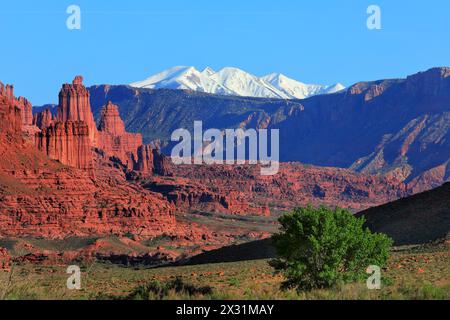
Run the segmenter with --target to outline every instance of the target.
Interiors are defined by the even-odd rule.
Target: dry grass
[[[5,292],[4,297],[8,299],[84,299],[123,298],[129,296],[136,288],[156,282],[163,285],[180,277],[186,283],[198,287],[210,286],[213,291],[205,295],[190,296],[186,293],[168,290],[163,298],[170,299],[332,299],[450,299],[450,251],[448,245],[439,249],[398,252],[394,252],[387,268],[383,272],[383,286],[381,290],[368,290],[364,283],[356,283],[325,290],[315,290],[303,293],[292,291],[280,291],[279,286],[282,280],[280,276],[274,275],[266,260],[193,266],[171,267],[152,269],[136,269],[96,263],[82,267],[82,290],[74,291],[66,289],[67,276],[65,272],[67,266],[50,266],[42,267],[29,265],[16,267],[11,280],[9,273],[0,273],[0,293],[5,283],[12,283]]]

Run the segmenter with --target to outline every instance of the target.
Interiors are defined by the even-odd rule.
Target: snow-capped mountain
[[[328,94],[335,93],[346,88],[340,83],[333,85],[327,86],[321,85],[307,84],[294,80],[283,75],[284,74],[275,73],[261,78],[276,88],[281,91],[288,96],[292,98],[303,99],[312,96],[322,94]]]
[[[264,77],[258,77],[237,68],[226,67],[217,72],[208,67],[201,72],[193,67],[175,67],[152,76],[142,81],[130,84],[132,87],[156,89],[183,89],[222,95],[229,95],[268,98],[297,99],[303,99],[314,95],[335,93],[345,88],[342,84],[336,84],[331,86],[307,84],[294,80],[283,75],[275,73]]]

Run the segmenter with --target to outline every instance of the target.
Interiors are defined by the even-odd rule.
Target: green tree
[[[281,285],[283,289],[295,288],[299,291],[330,287],[338,283],[347,283],[367,278],[366,269],[370,265],[384,266],[387,261],[393,241],[387,236],[383,234],[374,234],[363,228],[364,218],[357,218],[349,211],[339,208],[332,210],[325,207],[315,208],[310,206],[305,208],[298,208],[280,218],[281,228],[280,233],[273,236],[273,242],[278,254],[278,258],[269,262],[276,271],[282,273],[287,280]]]

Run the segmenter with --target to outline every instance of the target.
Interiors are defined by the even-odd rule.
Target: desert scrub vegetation
[[[365,283],[357,282],[346,284],[339,284],[331,288],[317,289],[299,292],[294,289],[280,291],[280,285],[286,279],[280,274],[274,274],[273,269],[266,260],[246,261],[200,265],[157,268],[153,269],[124,267],[105,263],[95,263],[90,269],[82,266],[82,290],[68,290],[66,286],[67,277],[66,270],[67,266],[48,266],[26,265],[16,266],[12,282],[4,299],[133,299],[157,299],[154,288],[167,288],[166,284],[181,278],[184,284],[194,286],[195,288],[208,287],[212,288],[212,293],[188,295],[184,290],[169,290],[163,299],[235,299],[252,300],[269,299],[292,300],[305,300],[324,299],[328,300],[369,299],[423,299],[450,300],[450,251],[447,246],[418,252],[405,251],[392,253],[386,266],[382,271],[382,285],[380,290],[368,290]],[[10,273],[0,271],[0,286],[7,283]],[[153,283],[148,297],[145,289]],[[134,294],[142,292],[141,298]]]
[[[181,277],[177,277],[176,279],[165,282],[154,280],[147,284],[138,286],[129,294],[125,296],[119,297],[99,295],[96,299],[129,300],[153,300],[188,299],[199,299],[214,295],[213,294],[213,288],[209,286],[196,286],[185,282]]]
[[[315,208],[310,206],[305,208],[298,208],[280,218],[281,231],[273,236],[273,242],[277,251],[278,258],[270,261],[270,265],[285,278],[281,286],[282,290],[295,289],[300,292],[315,289],[329,288],[341,283],[349,283],[362,280],[367,278],[366,268],[371,265],[382,267],[386,264],[393,241],[387,236],[383,234],[374,234],[363,227],[365,221],[364,218],[357,218],[349,211],[339,208],[333,210],[325,207]]]

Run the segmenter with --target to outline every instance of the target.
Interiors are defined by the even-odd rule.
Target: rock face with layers
[[[12,92],[12,86],[5,86],[0,81],[0,134],[11,137],[19,134],[22,128],[22,113],[19,107],[14,104],[15,97],[11,96]]]
[[[26,99],[20,96],[17,100],[17,106],[21,109],[22,113],[22,122],[24,126],[32,126],[33,122],[32,108],[32,104]]]
[[[89,133],[89,128],[85,122],[77,121],[68,121],[64,122],[57,122],[46,128],[43,128],[40,133],[37,133],[35,137],[36,141],[35,143],[38,150],[46,153],[51,158],[59,161],[64,164],[80,169],[86,170],[92,173],[93,162]]]
[[[242,193],[232,188],[227,189],[223,186],[213,185],[199,181],[178,177],[168,177],[154,176],[144,184],[144,188],[156,193],[160,193],[171,203],[175,205],[178,210],[186,212],[193,211],[224,213],[233,215],[252,216],[270,216],[270,211],[269,207],[263,204],[252,201],[248,198],[243,197]]]
[[[118,106],[109,101],[101,110],[101,115],[99,127],[99,130],[105,133],[110,134],[114,136],[120,136],[126,133],[124,123],[120,116]]]
[[[96,172],[95,183],[86,172],[73,169],[69,167],[61,167],[57,166],[48,171],[43,169],[11,170],[7,176],[8,181],[13,181],[15,186],[19,186],[18,190],[8,190],[8,192],[0,192],[0,217],[1,235],[19,237],[23,236],[53,238],[66,238],[70,236],[77,236],[81,237],[92,236],[124,235],[129,234],[144,237],[153,237],[174,231],[176,227],[174,208],[160,196],[141,189],[127,182],[114,171]]]
[[[30,127],[33,125],[32,105],[26,98],[22,97],[16,98],[14,95],[14,87],[11,85],[5,85],[0,81],[0,97],[2,105],[9,105],[11,109],[17,108],[19,110],[14,113],[19,113],[20,117],[20,130],[26,131]],[[19,129],[19,124],[17,123],[18,117],[13,119],[9,119],[15,121],[12,123],[3,123],[7,126],[17,126]],[[6,108],[2,110],[6,113]]]
[[[267,215],[269,203],[273,212],[290,210],[294,207],[312,205],[340,206],[355,211],[378,205],[406,196],[410,193],[405,183],[394,177],[359,174],[346,169],[311,167],[295,163],[282,163],[278,174],[274,176],[260,176],[260,167],[251,165],[235,166],[220,165],[210,166],[170,165],[169,169],[173,177],[150,177],[143,186],[154,192],[160,193],[167,199],[178,207],[193,210],[227,212],[242,215]]]

